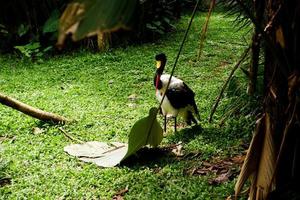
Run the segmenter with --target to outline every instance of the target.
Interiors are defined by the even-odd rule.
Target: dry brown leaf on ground
[[[178,142],[180,143],[177,143],[177,145],[175,145],[173,149],[171,151],[172,153],[179,157],[180,157],[184,156],[183,149],[183,147],[182,142]]]
[[[128,96],[128,100],[134,102],[138,100],[138,95],[136,94],[132,94]]]
[[[7,177],[3,177],[5,178],[0,178],[0,187],[2,187],[11,183],[11,178]]]
[[[125,199],[121,196],[115,196],[111,199],[114,200],[122,200]]]
[[[119,191],[114,195],[112,199],[115,200],[123,200],[124,198],[123,197],[129,190],[127,185],[125,188]]]
[[[239,169],[242,164],[246,155],[242,154],[240,155],[236,155],[236,156],[224,159],[223,160],[219,158],[215,159],[211,159],[215,161],[211,162],[203,161],[200,167],[194,167],[186,171],[186,174],[191,175],[200,175],[200,176],[212,174],[218,175],[216,177],[209,180],[210,185],[211,184],[219,184],[227,181],[233,177],[238,174]]]
[[[220,184],[224,182],[226,182],[230,179],[233,174],[231,170],[229,169],[228,171],[221,174],[215,178],[209,180],[209,182],[211,185],[215,185]]]
[[[37,135],[42,133],[46,131],[45,130],[38,127],[34,127],[32,131],[33,131],[33,134]]]

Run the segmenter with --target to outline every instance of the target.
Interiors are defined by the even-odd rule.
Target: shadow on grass
[[[189,128],[187,128],[180,130],[180,131],[173,134],[171,134],[167,136],[169,140],[173,143],[184,142],[182,143],[187,143],[193,140],[203,132],[203,127],[202,129],[201,125],[196,125]]]
[[[0,188],[5,186],[6,185],[12,184],[11,183],[11,177],[8,176],[7,173],[10,162],[7,162],[3,160],[0,157]]]
[[[174,162],[176,160],[178,160],[174,154],[172,154],[171,150],[164,148],[150,148],[147,147],[140,149],[136,154],[131,156],[125,160],[121,162],[121,166],[125,166],[131,168],[138,168],[142,166],[146,166],[151,168],[159,166],[160,167],[167,165]]]
[[[134,155],[130,157],[121,163],[121,166],[125,166],[131,168],[138,168],[142,166],[146,166],[150,168],[162,167],[168,165],[175,163],[182,162],[189,160],[202,160],[208,159],[217,155],[221,152],[214,150],[216,149],[222,149],[223,154],[232,153],[238,151],[245,150],[247,143],[241,142],[244,138],[242,136],[233,132],[226,131],[221,128],[216,127],[202,128],[199,124],[190,128],[182,129],[178,132],[171,134],[167,135],[168,144],[159,148],[144,148],[140,150]],[[181,141],[183,146],[194,141],[199,144],[199,149],[197,149],[197,146],[195,151],[187,152],[182,156],[176,156],[172,151],[176,145],[178,145]]]
[[[197,125],[187,129],[183,129],[169,136],[172,139],[168,138],[168,139],[173,142],[165,146],[157,148],[151,148],[145,147],[140,150],[134,155],[130,157],[121,163],[121,166],[124,166],[132,168],[143,166],[154,167],[152,166],[158,167],[156,166],[162,167],[181,160],[184,160],[184,157],[180,156],[176,156],[172,151],[176,146],[178,142],[187,143],[190,141],[195,139],[203,130],[201,126]]]

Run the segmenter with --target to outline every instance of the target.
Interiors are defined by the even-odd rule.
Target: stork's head
[[[163,53],[159,53],[161,54],[157,54],[155,57],[156,61],[157,74],[161,74],[160,75],[163,73],[164,69],[167,59],[165,54]]]
[[[155,83],[156,91],[162,87],[161,83],[160,78],[164,70],[166,62],[167,59],[165,54],[164,53],[160,53],[155,56],[156,62],[156,69],[157,67],[155,78]]]

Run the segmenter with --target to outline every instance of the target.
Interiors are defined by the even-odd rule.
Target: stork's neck
[[[160,73],[156,73],[154,77],[154,85],[156,89],[160,90],[162,87],[163,86],[162,83],[161,78],[160,80],[161,74]]]

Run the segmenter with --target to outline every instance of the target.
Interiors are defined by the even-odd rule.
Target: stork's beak
[[[161,61],[156,61],[156,67],[158,70],[161,66]]]

